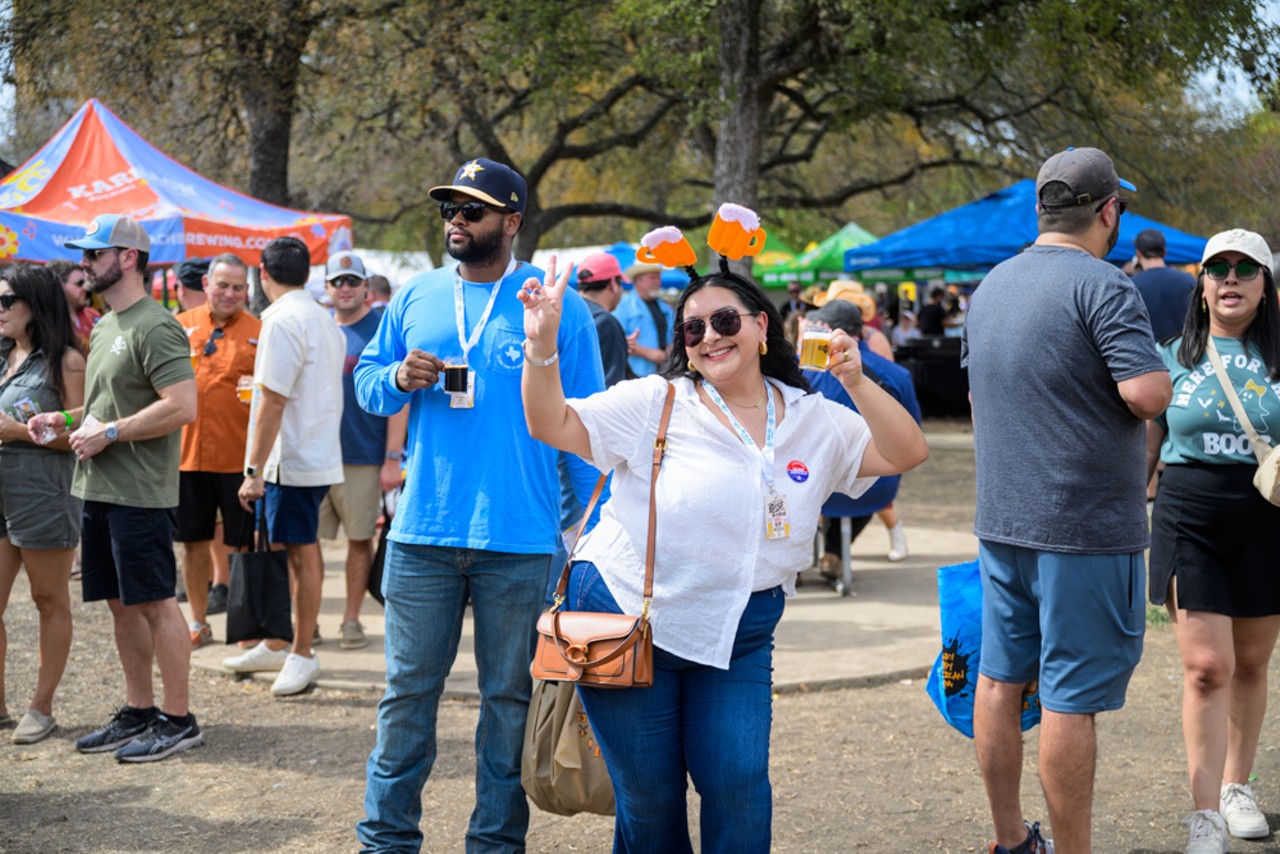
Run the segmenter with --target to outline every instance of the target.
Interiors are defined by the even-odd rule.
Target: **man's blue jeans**
[[[385,572],[387,691],[377,710],[377,743],[367,763],[366,818],[356,826],[363,852],[419,852],[424,838],[420,830],[422,792],[437,754],[436,722],[440,696],[457,653],[466,604],[471,601],[481,705],[476,735],[476,801],[466,838],[466,851],[523,852],[529,814],[520,779],[522,742],[531,692],[530,666],[548,569],[548,556],[516,554],[404,544],[389,541]],[[443,849],[451,846],[441,839],[434,847]]]
[[[648,688],[618,689],[579,688],[580,697],[610,773],[617,805],[614,850],[628,854],[693,852],[687,819],[686,780],[690,776],[701,797],[700,850],[706,854],[750,854],[770,851],[771,801],[768,762],[771,716],[772,635],[785,605],[781,588],[753,593],[740,621],[728,671],[686,661],[654,647],[654,684]],[[573,610],[615,612],[620,610],[592,563],[575,562],[565,605]]]

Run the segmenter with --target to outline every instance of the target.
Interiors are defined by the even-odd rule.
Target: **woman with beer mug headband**
[[[1175,395],[1167,411],[1148,425],[1148,476],[1155,470],[1157,457],[1166,463],[1153,509],[1149,599],[1168,608],[1183,665],[1182,721],[1194,810],[1187,820],[1190,838],[1186,852],[1226,852],[1228,836],[1265,838],[1271,831],[1249,783],[1266,706],[1268,664],[1280,629],[1280,508],[1266,501],[1251,484],[1258,465],[1248,436],[1228,398],[1208,351],[1212,344],[1255,432],[1274,447],[1280,440],[1280,411],[1275,394],[1280,385],[1280,308],[1271,267],[1272,255],[1262,236],[1236,228],[1210,237],[1181,335],[1162,343],[1158,349],[1171,374]]]
[[[569,271],[557,278],[554,259],[543,282],[530,278],[519,295],[526,308],[522,400],[532,436],[613,472],[612,494],[595,529],[584,537],[571,571],[565,609],[635,614],[641,609],[653,447],[669,382],[676,388],[656,495],[657,538],[651,620],[654,648],[654,683],[648,688],[578,690],[614,784],[617,808],[615,850],[690,852],[685,775],[691,777],[701,797],[701,850],[767,853],[770,847],[771,791],[768,774],[772,636],[799,571],[809,566],[820,506],[835,490],[857,496],[878,477],[918,466],[928,455],[923,435],[908,412],[862,373],[857,343],[842,332],[832,333],[824,362],[856,401],[862,415],[811,392],[801,374],[794,348],[784,340],[779,312],[758,286],[721,263],[719,273],[693,276],[677,304],[673,352],[657,375],[621,383],[585,399],[565,401],[556,362],[555,341]],[[709,238],[712,248],[739,256],[764,244],[754,212],[725,205]],[[693,264],[694,251],[675,228],[647,234],[641,251],[669,266]]]

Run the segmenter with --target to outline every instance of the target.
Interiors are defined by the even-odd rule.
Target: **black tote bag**
[[[288,565],[285,550],[273,551],[269,548],[264,511],[259,501],[256,508],[257,526],[256,546],[253,551],[230,554],[230,578],[226,616],[226,644],[232,644],[244,640],[271,638],[293,642],[293,633]]]

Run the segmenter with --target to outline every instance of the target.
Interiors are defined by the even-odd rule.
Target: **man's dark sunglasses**
[[[118,252],[122,250],[118,247],[108,247],[101,249],[86,249],[82,250],[83,258],[90,263],[95,263],[105,253],[113,251]]]
[[[224,336],[224,330],[221,328],[215,328],[202,351],[204,356],[211,356],[215,354],[217,350],[216,342]]]
[[[467,222],[476,223],[481,221],[489,210],[496,210],[500,212],[507,212],[500,208],[478,201],[457,202],[453,201],[439,203],[441,216],[446,222],[454,219],[460,211]]]
[[[1219,281],[1225,280],[1232,269],[1235,269],[1236,276],[1239,281],[1248,281],[1256,278],[1261,271],[1261,267],[1254,261],[1242,260],[1232,264],[1226,261],[1214,261],[1204,265],[1203,269],[1210,278]]]
[[[1094,209],[1096,213],[1100,213],[1105,207],[1107,203],[1113,198],[1116,200],[1117,207],[1120,215],[1122,215],[1126,212],[1128,201],[1118,196],[1107,197],[1099,206]]]
[[[688,318],[676,327],[677,333],[682,334],[687,348],[697,347],[705,337],[708,320],[715,332],[724,337],[733,336],[741,330],[743,316],[756,316],[756,312],[739,312],[730,308],[724,308],[714,312],[707,318]]]
[[[13,293],[7,293],[5,294],[0,294],[0,308],[6,311],[11,310],[15,302],[22,301],[22,298]]]

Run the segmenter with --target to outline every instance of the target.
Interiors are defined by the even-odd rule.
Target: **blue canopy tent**
[[[992,194],[889,235],[875,242],[851,249],[845,253],[845,270],[849,272],[868,270],[930,268],[964,269],[989,268],[1017,254],[1037,238],[1035,181],[1025,179]],[[1121,264],[1134,255],[1133,239],[1141,231],[1155,227],[1164,233],[1167,245],[1166,262],[1173,264],[1199,263],[1206,238],[1183,232],[1132,212],[1122,215],[1119,239],[1106,260]]]

